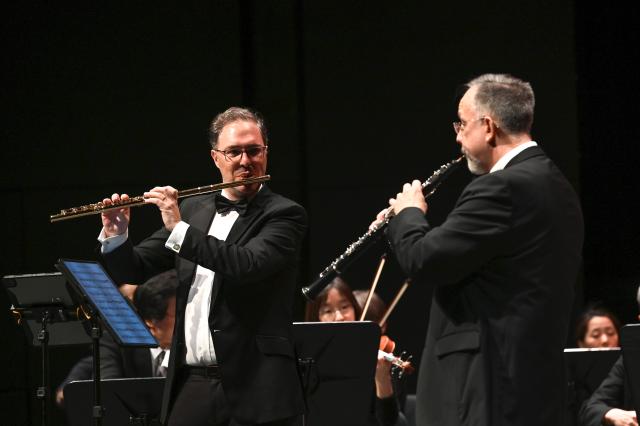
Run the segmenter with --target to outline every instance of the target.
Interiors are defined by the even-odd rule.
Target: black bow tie
[[[215,201],[216,209],[217,213],[221,214],[225,214],[231,211],[236,210],[241,217],[246,211],[247,205],[247,199],[242,199],[238,201],[232,201],[223,196],[220,192],[215,197]]]

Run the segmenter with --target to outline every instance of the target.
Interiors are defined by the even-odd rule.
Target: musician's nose
[[[240,164],[244,166],[251,164],[251,160],[248,154],[244,151],[243,151],[240,158]]]

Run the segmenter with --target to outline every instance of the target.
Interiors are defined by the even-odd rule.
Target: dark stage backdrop
[[[608,300],[603,285],[613,278],[628,300],[631,283],[603,265],[610,259],[630,277],[638,271],[629,267],[638,238],[636,226],[621,206],[632,182],[618,192],[618,170],[630,172],[628,157],[615,149],[637,133],[633,120],[622,120],[626,111],[619,103],[615,113],[591,106],[593,91],[606,103],[623,94],[625,87],[611,69],[594,57],[592,47],[615,63],[616,57],[595,30],[622,44],[630,42],[612,20],[625,18],[625,13],[607,16],[594,9],[574,9],[572,1],[431,3],[414,1],[391,3],[286,0],[193,2],[170,7],[153,4],[95,4],[80,1],[62,6],[36,0],[1,5],[5,59],[0,193],[3,199],[4,246],[0,274],[48,272],[58,257],[94,258],[99,222],[96,216],[51,225],[47,217],[61,209],[93,202],[116,191],[137,195],[154,186],[168,184],[181,189],[220,181],[210,158],[205,132],[212,116],[231,105],[249,106],[264,112],[271,130],[269,165],[273,189],[302,203],[309,211],[310,227],[301,262],[300,285],[307,283],[361,234],[405,181],[426,179],[437,167],[459,155],[451,124],[455,118],[457,85],[484,72],[508,72],[531,81],[538,97],[534,136],[582,194],[588,223],[585,276],[593,294]],[[0,314],[0,405],[13,404],[16,423],[38,420],[37,406],[28,396],[38,381],[38,353],[26,347],[8,318]],[[407,293],[390,319],[390,333],[400,346],[419,358],[427,324],[430,291],[418,282]],[[470,175],[461,170],[432,197],[429,215],[433,223],[442,222]],[[344,276],[356,288],[368,287],[385,246],[381,244],[364,255]],[[134,209],[131,236],[136,242],[162,224],[152,207]],[[52,382],[57,385],[84,348],[52,349]],[[404,279],[392,260],[382,274],[378,292],[389,301]],[[601,192],[614,193],[615,204],[601,204]],[[297,319],[302,320],[303,299],[296,298]],[[612,139],[610,130],[628,130]],[[604,233],[597,229],[603,222],[611,224]],[[615,158],[615,167],[600,164]],[[619,225],[629,226],[629,232],[617,231]],[[622,248],[625,253],[614,255],[614,248]]]
[[[602,7],[580,3],[576,16],[576,50],[578,77],[579,146],[581,194],[587,230],[584,249],[585,299],[604,303],[620,316],[623,323],[637,322],[639,309],[636,299],[640,276],[640,226],[638,222],[638,160],[640,156],[640,127],[638,123],[638,100],[640,96],[640,81],[637,77],[637,64],[640,59],[640,32],[636,24],[640,18],[640,5],[636,3],[623,6]]]

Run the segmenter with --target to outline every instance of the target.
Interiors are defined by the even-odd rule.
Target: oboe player
[[[176,323],[163,404],[163,419],[169,426],[186,425],[290,425],[304,409],[301,384],[298,377],[291,331],[293,294],[298,252],[307,222],[305,210],[294,202],[272,192],[264,185],[254,184],[226,189],[219,195],[210,194],[187,198],[179,207],[175,188],[157,186],[145,194],[147,201],[158,206],[165,226],[136,246],[127,239],[130,209],[111,210],[102,214],[103,229],[100,237],[105,261],[119,282],[144,282],[145,278],[176,266],[180,283],[177,293]],[[210,128],[211,156],[225,183],[265,175],[267,163],[267,132],[262,118],[249,109],[231,108],[215,117]],[[118,201],[120,195],[114,194],[111,200]]]
[[[454,209],[441,226],[432,228],[424,217],[428,207],[418,181],[406,185],[390,203],[396,216],[389,224],[388,237],[401,267],[415,282],[435,287],[426,343],[419,369],[417,404],[417,426],[477,425],[486,426],[517,425],[556,426],[565,425],[563,350],[566,340],[583,238],[583,221],[578,199],[571,185],[531,137],[534,109],[534,94],[529,83],[508,75],[487,74],[470,81],[458,107],[459,121],[453,123],[457,142],[466,158],[469,170],[479,176],[465,188]]]

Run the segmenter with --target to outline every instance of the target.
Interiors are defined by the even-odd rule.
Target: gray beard
[[[465,156],[467,162],[467,166],[470,172],[475,175],[482,175],[488,173],[481,167],[480,162],[476,159],[468,155],[467,153],[463,152]]]

